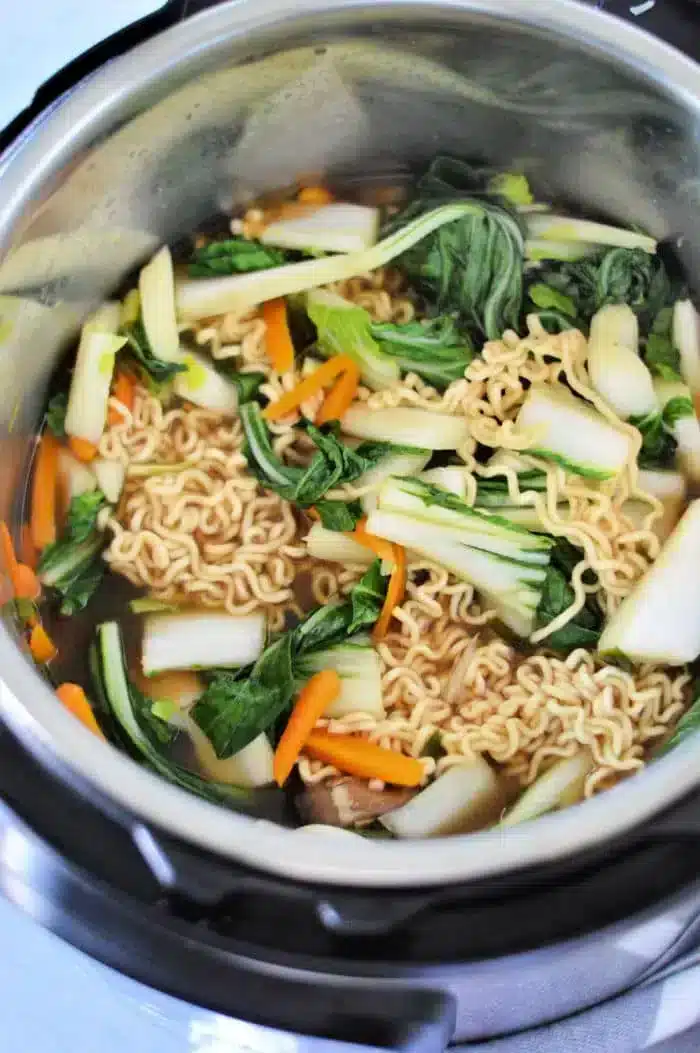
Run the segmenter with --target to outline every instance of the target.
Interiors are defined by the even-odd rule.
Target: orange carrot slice
[[[32,543],[40,551],[56,540],[56,505],[59,444],[54,436],[45,432],[39,442],[33,475],[30,528]]]
[[[32,627],[29,640],[30,650],[36,662],[41,663],[47,663],[53,660],[56,656],[58,652],[56,647],[51,638],[41,624],[38,622]]]
[[[290,717],[275,752],[273,766],[275,780],[280,787],[285,783],[302,749],[307,738],[330,703],[339,695],[341,686],[339,675],[335,670],[323,670],[313,676],[301,690]]]
[[[37,576],[31,567],[17,560],[10,532],[6,523],[0,521],[0,545],[6,570],[12,586],[14,598],[33,600],[38,599],[41,593],[41,585]]]
[[[20,537],[20,551],[23,562],[32,569],[36,570],[38,563],[38,554],[33,542],[30,527],[28,523],[24,523],[21,528]]]
[[[395,550],[399,547],[388,541],[367,532],[366,527],[366,518],[362,518],[357,524],[354,531],[348,533],[348,536],[370,550],[378,557],[383,560],[395,562],[396,553]]]
[[[420,785],[423,777],[423,768],[418,760],[394,751],[385,749],[363,738],[350,735],[334,735],[324,731],[313,731],[306,740],[304,751],[314,758],[334,766],[340,771],[363,778],[370,779],[374,778],[397,785],[412,787]]]
[[[72,683],[63,683],[57,688],[56,693],[62,704],[90,730],[99,737],[104,739],[104,735],[98,724],[84,691],[80,686]]]
[[[69,446],[74,455],[81,461],[85,463],[89,463],[97,456],[98,450],[97,446],[85,439],[79,437],[71,436],[68,441]]]
[[[297,195],[297,199],[300,203],[320,206],[330,204],[333,200],[333,196],[329,190],[322,186],[306,186],[301,189]]]
[[[286,300],[282,297],[265,302],[262,306],[262,316],[266,326],[266,344],[268,353],[274,369],[278,372],[286,372],[294,366],[294,348],[288,323]]]
[[[401,545],[394,544],[394,568],[390,578],[384,603],[379,617],[372,630],[373,641],[378,642],[386,636],[393,616],[394,609],[401,604],[406,589],[406,560],[405,549]]]
[[[329,359],[311,374],[299,382],[291,391],[287,392],[277,401],[268,405],[263,412],[263,417],[268,420],[278,420],[297,408],[309,398],[323,389],[340,375],[355,368],[355,363],[347,355],[338,355]]]
[[[360,372],[357,366],[354,362],[345,369],[329,392],[317,413],[315,421],[317,425],[340,419],[350,406],[354,399],[359,385]]]
[[[130,411],[133,407],[135,394],[135,382],[133,377],[129,374],[123,371],[119,371],[116,375],[113,385],[112,393],[113,397],[121,403],[124,407]],[[123,415],[118,408],[110,405],[108,413],[108,421],[109,425],[119,424],[124,419]]]

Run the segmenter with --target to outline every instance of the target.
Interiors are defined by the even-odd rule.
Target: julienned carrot
[[[99,737],[104,739],[104,735],[99,726],[83,689],[78,685],[71,683],[63,683],[57,688],[56,693],[62,704],[90,730]]]
[[[372,637],[375,642],[379,642],[387,633],[393,614],[394,609],[401,603],[405,592],[406,582],[406,556],[404,547],[394,543],[394,568],[390,578],[384,603],[379,617],[372,630]]]
[[[132,376],[125,372],[120,370],[116,375],[113,385],[112,393],[113,397],[121,403],[126,409],[131,410],[133,407],[135,391],[135,382]],[[123,414],[115,406],[110,406],[108,413],[108,422],[110,425],[119,424],[123,419]]]
[[[20,553],[22,562],[35,571],[38,564],[38,554],[32,539],[30,527],[28,523],[24,523],[21,528],[20,535]]]
[[[367,532],[366,527],[366,518],[362,518],[357,524],[354,531],[349,533],[348,536],[371,551],[382,560],[389,561],[395,564],[396,554],[396,549],[402,547],[393,544],[385,539],[376,536]]]
[[[32,542],[39,552],[56,540],[56,505],[59,444],[54,436],[45,432],[40,439],[35,462],[32,487],[31,515],[30,524]]]
[[[41,585],[37,576],[32,568],[26,564],[18,561],[15,552],[10,532],[5,522],[0,521],[0,546],[6,571],[12,585],[14,598],[19,599],[37,600],[41,593]]]
[[[338,379],[324,400],[316,416],[315,423],[319,425],[335,420],[339,420],[350,406],[354,399],[359,385],[360,371],[356,364],[352,362],[352,369],[349,365]]]
[[[314,758],[332,765],[342,772],[362,778],[370,779],[374,778],[397,785],[412,787],[420,785],[423,777],[423,767],[418,760],[381,747],[362,738],[349,735],[334,735],[324,731],[313,731],[308,737],[304,746],[304,751]]]
[[[81,461],[85,463],[89,463],[97,457],[98,449],[94,444],[85,439],[78,437],[70,436],[68,442],[70,448],[74,455]]]
[[[269,403],[263,412],[263,417],[268,420],[278,420],[297,408],[332,382],[339,375],[355,369],[355,363],[346,355],[335,355],[318,367],[315,371],[301,381],[290,391],[285,393],[280,399],[273,403]]]
[[[49,662],[55,658],[58,652],[51,638],[43,627],[40,622],[36,622],[31,629],[29,641],[30,650],[34,659],[39,663],[45,663]]]
[[[262,307],[262,315],[266,328],[266,344],[268,355],[276,372],[286,372],[294,366],[294,348],[288,323],[286,300],[282,297],[265,302]]]
[[[313,676],[305,685],[299,695],[275,752],[273,767],[275,780],[280,787],[285,783],[309,735],[329,704],[338,697],[341,687],[339,675],[335,670],[323,670]]]
[[[320,206],[330,204],[333,200],[333,196],[329,190],[322,186],[318,185],[312,186],[305,186],[298,192],[297,199],[300,203],[307,204],[311,204]]]

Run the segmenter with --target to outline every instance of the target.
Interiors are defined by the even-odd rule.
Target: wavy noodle
[[[292,584],[308,563],[291,505],[274,494],[263,492],[246,470],[240,422],[227,421],[209,411],[181,407],[165,411],[157,399],[138,388],[132,414],[106,432],[99,447],[103,456],[121,461],[127,468],[126,484],[117,512],[106,521],[114,536],[104,556],[111,568],[162,601],[193,602],[242,614],[262,608],[267,614],[273,629],[283,628],[286,612],[297,609]],[[173,466],[173,472],[146,477],[133,473],[154,464]]]

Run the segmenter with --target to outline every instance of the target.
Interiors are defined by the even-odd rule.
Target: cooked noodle
[[[519,785],[528,785],[555,760],[588,746],[595,762],[584,787],[587,797],[643,766],[647,748],[664,736],[686,706],[689,674],[644,666],[628,673],[581,649],[562,659],[546,654],[522,655],[494,632],[495,612],[479,606],[472,587],[429,561],[410,561],[406,597],[394,613],[393,629],[379,646],[385,719],[357,712],[342,719],[318,722],[334,731],[364,735],[383,746],[420,758],[426,778],[477,753],[485,755]],[[590,387],[586,371],[586,340],[577,330],[552,337],[533,316],[523,339],[512,331],[486,345],[461,378],[441,393],[411,373],[393,388],[379,392],[360,389],[359,398],[375,409],[404,405],[467,417],[472,435],[458,452],[463,461],[468,500],[473,502],[480,478],[505,476],[512,504],[534,504],[545,532],[568,539],[584,553],[572,576],[574,604],[531,638],[545,648],[547,636],[571,619],[593,591],[606,617],[612,613],[659,553],[659,542],[652,527],[661,505],[638,489],[636,463],[640,433],[615,418]],[[163,409],[157,399],[140,389],[133,410],[103,436],[100,454],[123,462],[129,473],[118,512],[108,520],[114,536],[105,555],[112,568],[159,599],[194,602],[239,613],[263,608],[273,629],[281,628],[288,611],[301,613],[294,581],[307,571],[313,603],[325,604],[347,593],[363,574],[363,566],[310,563],[292,507],[274,494],[264,493],[246,470],[240,424],[194,408]],[[612,481],[595,484],[526,454],[535,437],[516,433],[513,423],[531,382],[552,383],[561,379],[634,439],[632,463]],[[265,372],[262,393],[273,402],[300,380],[296,369],[278,377],[267,363],[264,320],[257,311],[208,320],[196,328],[195,339],[217,359],[235,359],[240,370]],[[335,291],[366,308],[376,321],[408,322],[416,316],[416,304],[395,271],[384,269],[337,284]],[[314,419],[320,395],[271,427],[276,452],[292,464],[306,464],[314,447],[294,426],[302,416]],[[523,494],[513,468],[483,466],[474,456],[478,444],[520,452],[528,464],[546,472],[546,493]],[[335,769],[301,755],[298,769],[306,784],[321,782],[335,774]],[[624,513],[630,498],[644,499],[650,511],[641,530]],[[133,469],[172,464],[172,472],[143,478]],[[444,754],[437,759],[422,754],[437,732]],[[349,485],[329,497],[361,497],[362,487]]]

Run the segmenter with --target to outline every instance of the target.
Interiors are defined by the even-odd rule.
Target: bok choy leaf
[[[416,321],[401,325],[390,323],[371,324],[370,333],[378,341],[381,351],[395,359],[403,373],[413,372],[441,391],[455,380],[461,379],[474,354],[470,340],[460,332],[453,317],[449,315],[442,315],[424,323]]]
[[[288,256],[283,250],[241,238],[234,238],[212,242],[195,250],[188,265],[188,274],[194,278],[200,278],[257,271],[279,266],[286,262]]]
[[[102,581],[106,569],[100,555],[105,542],[96,527],[98,513],[105,504],[104,494],[97,489],[73,498],[69,507],[66,530],[60,539],[43,550],[38,569],[40,579],[44,585],[56,591],[61,599],[60,612],[65,615],[71,615],[85,607]]]
[[[307,678],[308,666],[304,660],[311,654],[336,646],[363,629],[367,629],[375,623],[383,605],[385,588],[379,563],[376,559],[344,603],[321,607],[306,617],[298,626],[286,632],[269,645],[254,664],[236,673],[218,671],[211,675],[207,689],[191,711],[194,720],[209,739],[218,757],[225,758],[239,751],[263,731],[271,728],[290,704],[301,683]]]

